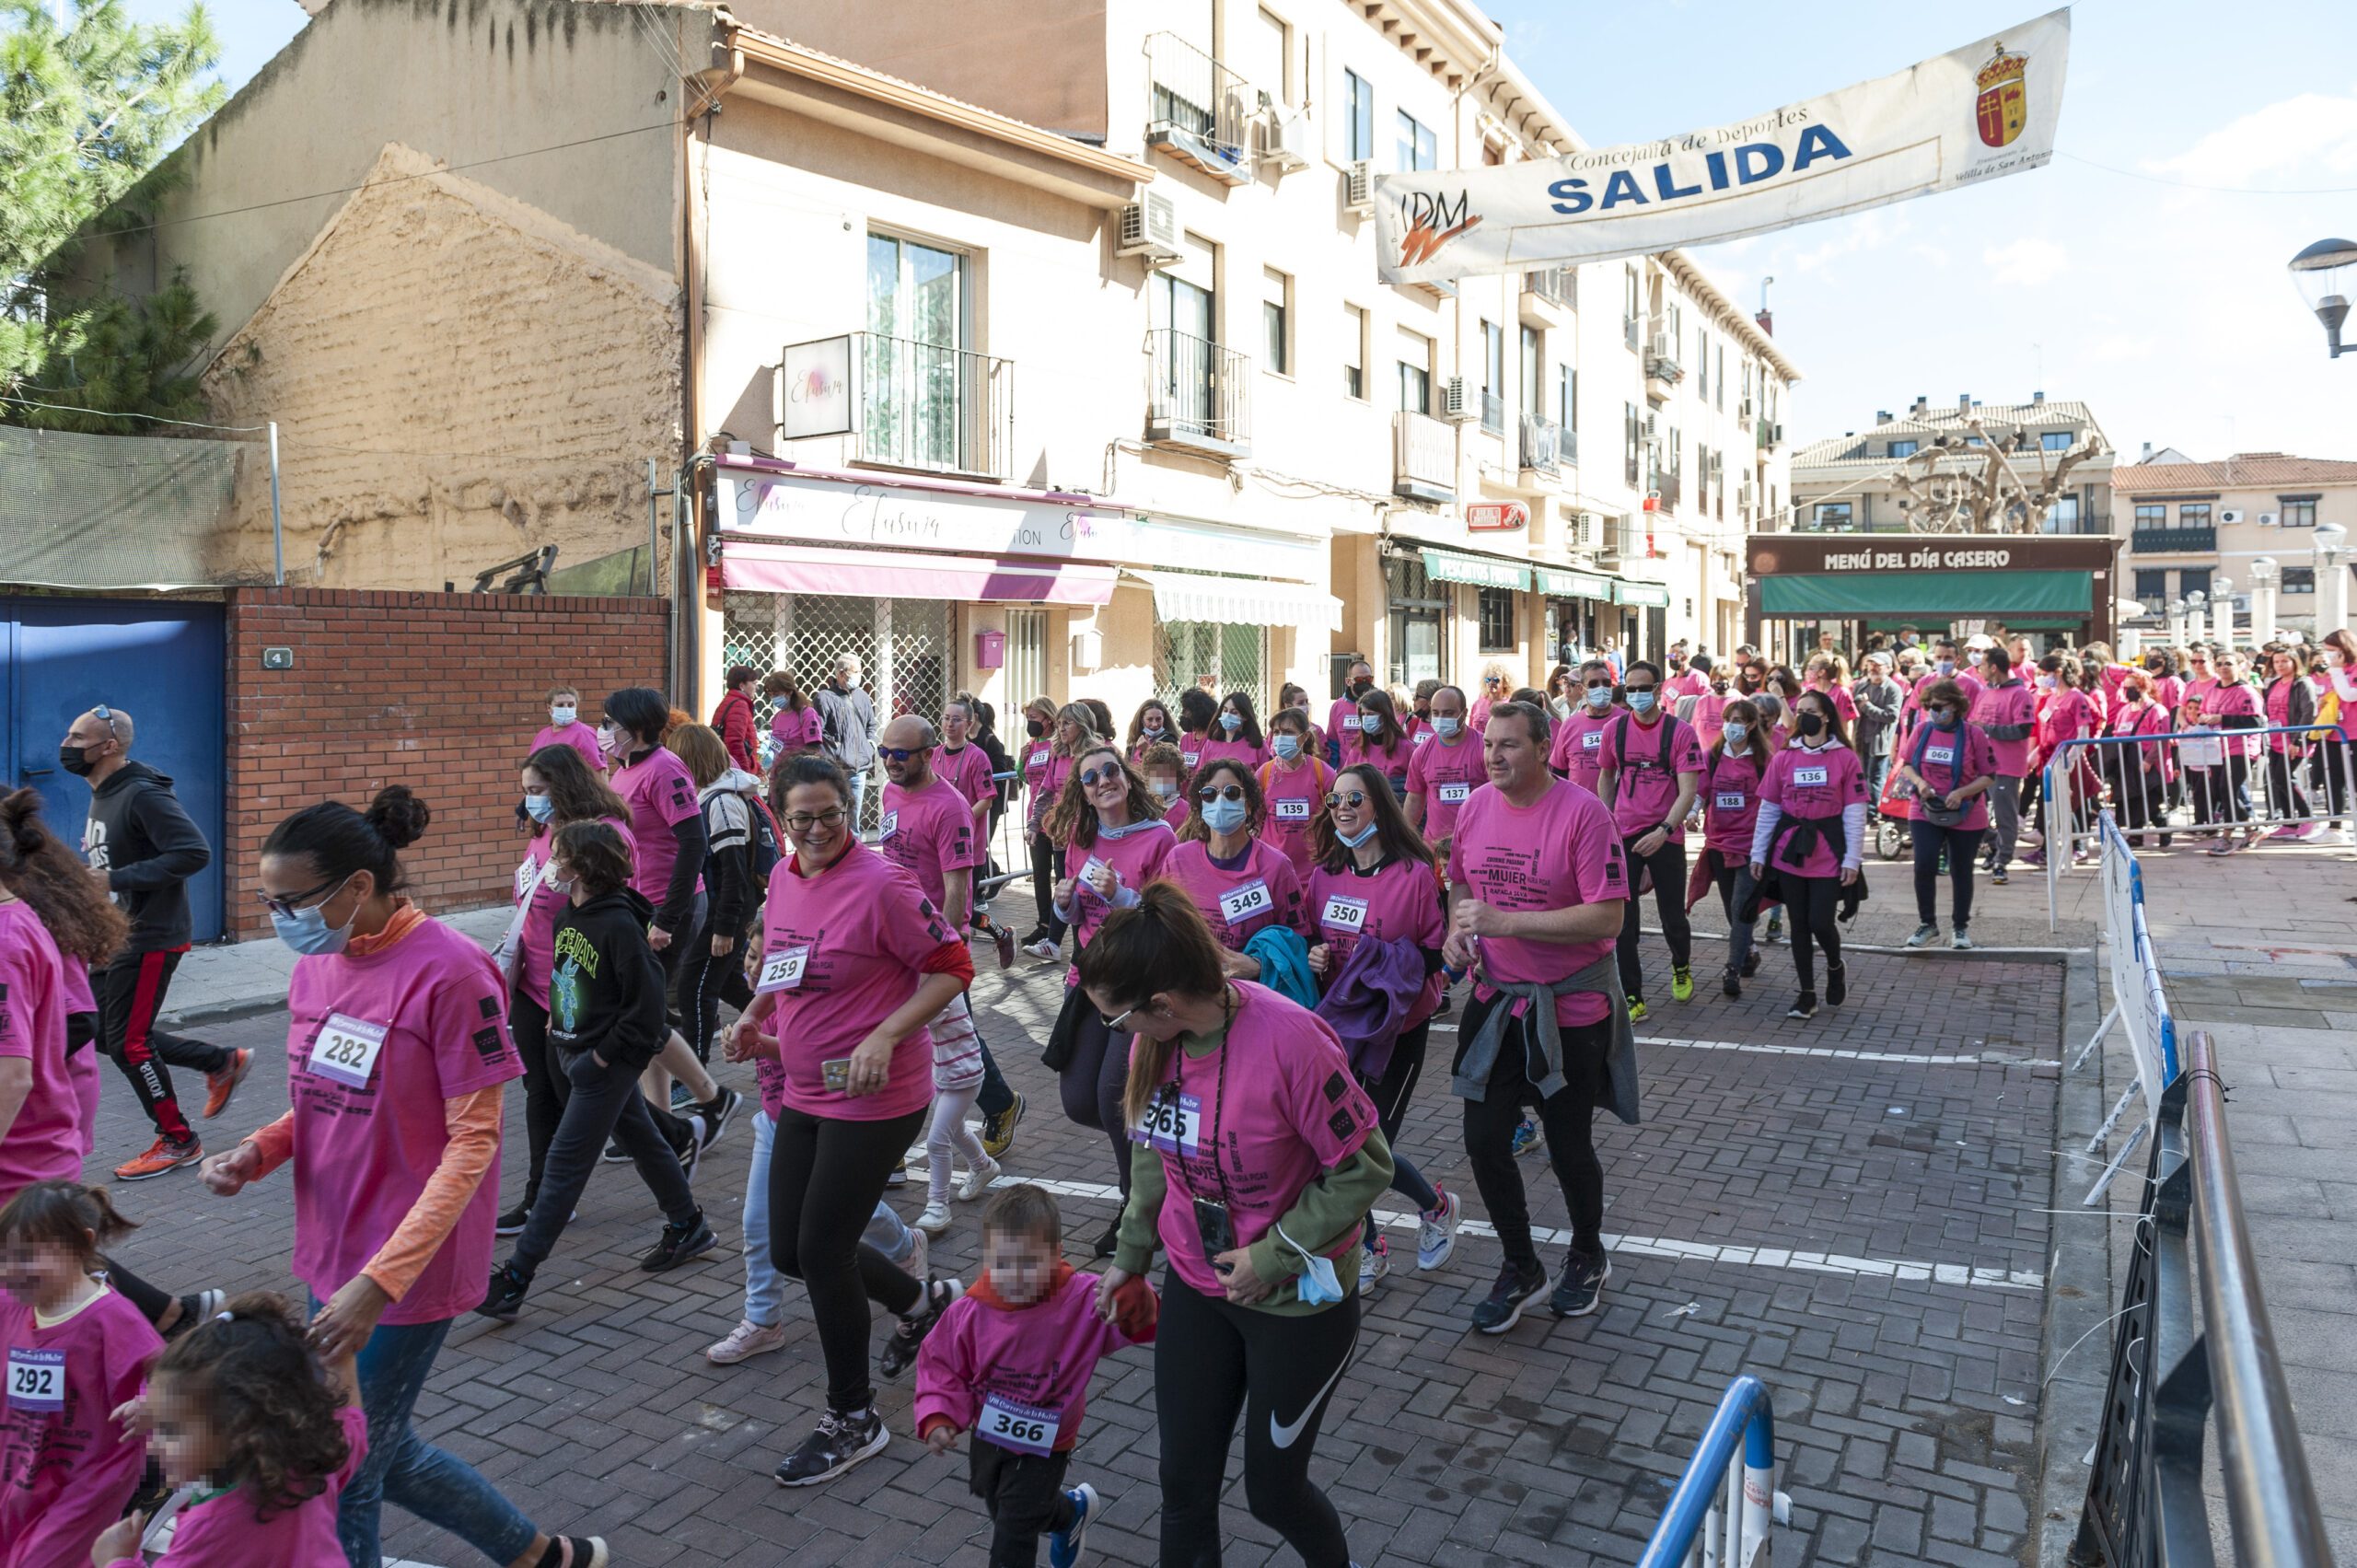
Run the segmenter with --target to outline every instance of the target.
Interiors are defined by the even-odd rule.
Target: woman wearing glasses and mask
[[[729,1060],[757,1060],[763,1109],[774,1120],[768,1185],[771,1264],[806,1284],[827,1371],[827,1414],[775,1471],[781,1485],[822,1482],[880,1451],[888,1440],[866,1365],[873,1302],[900,1318],[878,1365],[887,1378],[912,1365],[923,1341],[957,1291],[908,1275],[861,1237],[893,1171],[923,1128],[933,1094],[933,1046],[925,1025],[971,982],[971,956],[908,875],[856,837],[849,784],[831,760],[807,754],[784,761],[772,776],[772,796],[793,852],[773,868],[768,883],[754,1001],[730,1035]]]
[[[1189,788],[1194,802],[1165,874],[1186,889],[1224,952],[1224,970],[1231,978],[1258,980],[1261,973],[1259,960],[1242,951],[1251,937],[1271,925],[1282,924],[1306,935],[1300,878],[1286,854],[1260,838],[1265,819],[1265,799],[1248,764],[1225,758],[1198,769]]]
[[[1118,1226],[1118,1249],[1100,1283],[1099,1312],[1111,1315],[1115,1291],[1148,1268],[1157,1246],[1168,1253],[1155,1354],[1162,1507],[1159,1561],[1196,1565],[1220,1561],[1219,1500],[1238,1417],[1245,1427],[1244,1489],[1249,1510],[1314,1568],[1342,1568],[1351,1556],[1340,1516],[1308,1476],[1323,1411],[1354,1349],[1360,1317],[1356,1283],[1362,1218],[1390,1180],[1393,1164],[1371,1102],[1352,1074],[1337,1036],[1315,1015],[1259,984],[1225,979],[1220,947],[1183,889],[1166,884],[1147,888],[1135,906],[1114,912],[1080,956],[1081,990],[1091,1011],[1135,1036],[1120,1124],[1134,1131],[1133,1185]]]
[[[1079,752],[1063,791],[1047,815],[1044,830],[1065,845],[1069,875],[1055,885],[1055,908],[1074,930],[1076,954],[1084,953],[1110,913],[1136,905],[1143,887],[1167,874],[1178,844],[1144,781],[1110,744],[1096,744]],[[1079,992],[1077,962],[1068,973],[1065,1003],[1052,1032],[1044,1063],[1058,1073],[1062,1106],[1069,1120],[1107,1134],[1123,1194],[1130,1189],[1128,1144],[1121,1109],[1130,1051],[1129,1036],[1110,1028]],[[1097,1246],[1096,1256],[1111,1256],[1115,1232],[1110,1227]]]

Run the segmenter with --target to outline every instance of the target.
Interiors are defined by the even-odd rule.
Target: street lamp
[[[2318,619],[2316,633],[2319,641],[2326,633],[2348,626],[2351,580],[2347,528],[2336,524],[2320,524],[2315,528],[2311,547],[2318,590]]]
[[[2349,291],[2357,274],[2357,243],[2345,238],[2329,238],[2310,244],[2287,263],[2295,287],[2326,329],[2330,357],[2338,359],[2346,348],[2357,349],[2357,344],[2343,345],[2340,330],[2350,311]]]

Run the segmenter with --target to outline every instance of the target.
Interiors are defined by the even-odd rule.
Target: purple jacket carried
[[[1315,1011],[1333,1028],[1351,1057],[1353,1071],[1369,1081],[1380,1078],[1411,1014],[1428,980],[1422,951],[1413,942],[1363,937],[1356,943],[1348,960],[1329,982]]]

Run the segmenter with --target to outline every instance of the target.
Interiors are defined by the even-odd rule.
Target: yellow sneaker
[[[1632,1023],[1643,1020],[1647,1016],[1647,1005],[1642,998],[1629,997],[1627,1001],[1629,1017]]]
[[[1674,1000],[1680,1002],[1690,1001],[1695,993],[1695,987],[1690,967],[1681,965],[1673,967],[1672,993]]]

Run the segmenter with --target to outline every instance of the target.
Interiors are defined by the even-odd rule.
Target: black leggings
[[[772,1262],[780,1272],[806,1283],[828,1374],[830,1409],[840,1415],[865,1411],[874,1400],[867,1350],[872,1323],[871,1301],[902,1316],[915,1309],[923,1293],[921,1283],[860,1238],[883,1195],[887,1179],[926,1123],[926,1107],[884,1121],[852,1121],[823,1118],[785,1106],[776,1118],[769,1171]]]
[[[1815,947],[1823,947],[1829,969],[1841,963],[1841,946],[1836,924],[1836,912],[1841,890],[1839,876],[1804,877],[1782,868],[1778,874],[1792,927],[1792,950],[1801,990],[1815,993]]]
[[[1035,830],[1030,839],[1030,855],[1038,928],[1045,932],[1050,940],[1061,944],[1066,933],[1067,923],[1056,912],[1053,900],[1053,885],[1064,876],[1065,856],[1062,848],[1054,844],[1046,832]]]
[[[1072,1122],[1103,1132],[1108,1137],[1121,1194],[1125,1202],[1130,1189],[1130,1146],[1123,1112],[1130,1054],[1134,1037],[1127,1031],[1108,1031],[1097,1008],[1079,994],[1073,1030],[1073,1056],[1058,1076],[1063,1112]]]
[[[1565,1196],[1573,1225],[1574,1249],[1592,1258],[1603,1255],[1600,1227],[1604,1211],[1603,1171],[1592,1141],[1593,1114],[1608,1081],[1605,1065],[1611,1024],[1561,1027],[1565,1088],[1542,1100],[1528,1076],[1527,1063],[1538,1050],[1528,1016],[1509,1016],[1485,1097],[1464,1101],[1463,1126],[1468,1162],[1508,1263],[1527,1275],[1539,1267],[1520,1168],[1513,1154],[1513,1136],[1526,1105],[1537,1104],[1550,1161]],[[1502,998],[1473,1001],[1460,1023],[1460,1059]]]
[[[1640,866],[1651,870],[1655,900],[1674,967],[1684,968],[1690,964],[1690,927],[1684,904],[1688,867],[1685,848],[1682,842],[1666,842],[1649,860],[1639,856],[1634,848],[1636,837],[1623,839],[1631,892],[1624,902],[1624,916],[1617,946],[1619,973],[1624,994],[1633,1001],[1643,996],[1643,976],[1638,949],[1640,931],[1639,898],[1634,891],[1640,879]]]
[[[1422,1070],[1428,1048],[1429,1019],[1400,1034],[1381,1076],[1374,1080],[1361,1079],[1378,1112],[1379,1126],[1394,1155],[1395,1175],[1387,1190],[1409,1196],[1421,1212],[1436,1208],[1440,1200],[1435,1187],[1399,1151],[1395,1140]]]
[[[555,1084],[547,1037],[548,1011],[523,990],[520,981],[510,995],[509,1018],[511,1034],[524,1067],[525,1109],[528,1155],[528,1176],[521,1204],[528,1212],[536,1201],[544,1176],[547,1155],[562,1116],[563,1101]]]
[[[2322,780],[2316,784],[2316,792],[2328,800],[2329,813],[2336,818],[2344,817],[2349,810],[2348,795],[2350,783],[2348,746],[2345,740],[2337,737],[2322,743],[2311,756],[2311,773],[2322,772]]]
[[[692,937],[681,960],[679,985],[680,1012],[689,1028],[684,1031],[700,1063],[709,1065],[712,1042],[717,1028],[719,1004],[725,1000],[741,1012],[749,1006],[754,994],[745,974],[746,932],[715,932],[707,922]],[[715,957],[711,949],[714,935],[734,936],[736,943],[728,954]]]
[[[2309,798],[2298,777],[2298,761],[2286,752],[2270,750],[2267,760],[2267,794],[2270,813],[2280,818],[2305,818],[2311,814]]]
[[[2149,827],[2162,830],[2165,841],[2168,820],[2165,784],[2158,765],[2145,765],[2141,760],[2107,759],[2107,773],[2125,830],[2139,835]],[[2142,750],[2142,745],[2117,749],[2132,753]]]
[[[1245,1423],[1244,1482],[1247,1504],[1253,1517],[1283,1536],[1308,1568],[1348,1568],[1350,1553],[1338,1511],[1308,1476],[1324,1410],[1355,1347],[1362,1308],[1356,1294],[1312,1314],[1280,1315],[1204,1295],[1173,1272],[1166,1272],[1155,1353],[1162,1512],[1160,1562],[1164,1568],[1216,1568],[1221,1562],[1219,1507],[1226,1461],[1239,1416]]]
[[[1942,827],[1917,818],[1910,823],[1913,850],[1914,885],[1920,922],[1926,925],[1936,924],[1936,897],[1940,854],[1945,846],[1952,889],[1952,928],[1960,931],[1968,927],[1974,891],[1974,860],[1986,830]],[[1829,950],[1829,958],[1838,962],[1838,936]]]
[[[1705,851],[1712,855],[1713,877],[1729,928],[1728,970],[1741,970],[1752,953],[1756,921],[1749,924],[1740,920],[1738,912],[1751,892],[1751,881],[1747,863],[1723,851]]]

